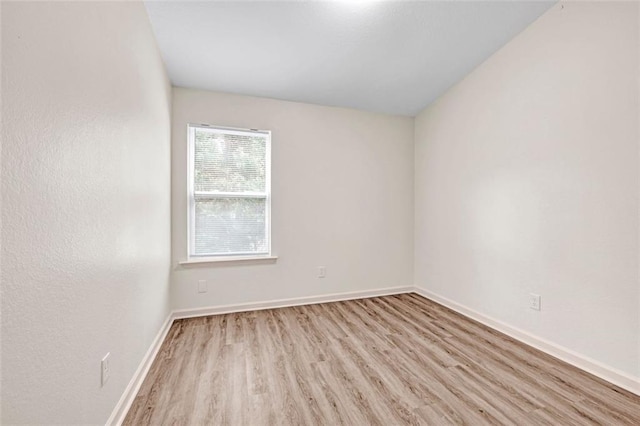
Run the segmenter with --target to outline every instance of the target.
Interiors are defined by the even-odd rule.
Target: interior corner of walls
[[[123,422],[140,389],[142,384],[159,352],[162,345],[174,321],[174,312],[170,310],[139,364],[138,367],[126,387],[106,423],[106,426],[120,426]]]

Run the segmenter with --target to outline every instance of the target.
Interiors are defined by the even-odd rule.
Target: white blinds
[[[190,126],[189,131],[193,169],[191,187],[191,239],[190,244],[191,256],[202,256],[264,254],[269,253],[268,229],[269,191],[268,160],[269,140],[270,136],[268,132],[241,131],[206,127]]]

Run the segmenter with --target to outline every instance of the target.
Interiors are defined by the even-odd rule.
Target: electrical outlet
[[[207,291],[207,284],[206,280],[199,280],[198,283],[198,293],[206,293]]]
[[[541,309],[541,296],[536,294],[531,293],[529,296],[529,307],[534,310],[540,311]]]
[[[101,386],[105,385],[109,379],[110,375],[110,353],[107,353],[103,358],[101,361]]]
[[[317,268],[318,272],[318,278],[325,278],[326,276],[326,267],[324,266],[320,266]]]

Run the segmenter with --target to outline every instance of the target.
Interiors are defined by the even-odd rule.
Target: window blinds
[[[191,214],[191,256],[219,256],[265,254],[269,253],[268,228],[269,193],[268,154],[270,136],[268,132],[229,130],[217,128],[190,126],[193,172]]]

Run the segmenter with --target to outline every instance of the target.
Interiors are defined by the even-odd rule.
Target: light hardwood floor
[[[418,295],[405,294],[358,300],[179,320],[174,323],[125,420],[126,425],[353,425],[456,424],[571,425],[575,424],[640,425],[640,397],[619,388],[471,320]]]

